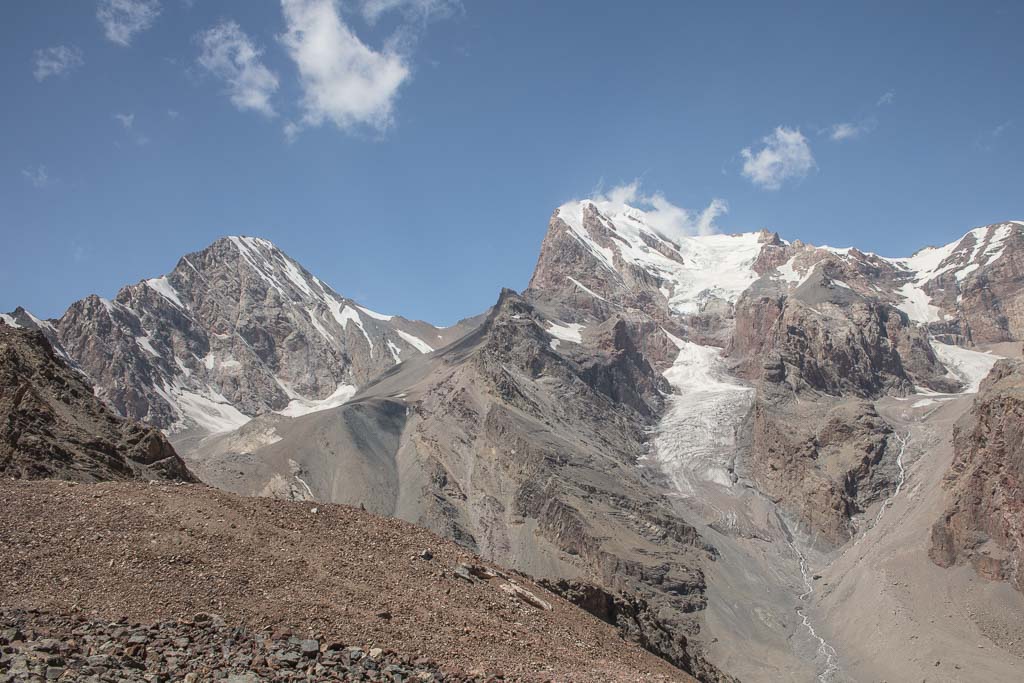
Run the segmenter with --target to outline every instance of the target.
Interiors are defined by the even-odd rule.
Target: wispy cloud
[[[810,146],[806,138],[799,130],[779,126],[770,134],[762,139],[763,146],[756,152],[750,148],[741,149],[741,154],[744,159],[743,175],[756,185],[765,189],[778,190],[786,180],[804,178],[816,165]]]
[[[895,93],[892,91],[888,91],[879,97],[876,106],[880,106],[892,104],[895,98]]]
[[[80,49],[74,46],[59,45],[51,48],[36,50],[34,54],[34,61],[33,74],[36,80],[40,82],[51,76],[56,76],[67,73],[83,65],[84,61]]]
[[[327,121],[345,131],[363,125],[382,132],[391,125],[399,88],[410,77],[410,69],[404,58],[392,50],[376,51],[364,44],[342,20],[336,0],[281,0],[287,31],[279,38],[298,68],[303,95],[301,100],[302,114],[300,121],[285,124],[285,134],[293,138],[303,127],[318,126]]]
[[[458,0],[360,0],[360,11],[366,21],[371,24],[375,23],[384,15],[393,11],[400,11],[407,19],[417,21],[428,21],[432,19],[448,17],[462,6]]]
[[[594,202],[611,204],[617,207],[629,206],[645,211],[645,222],[658,231],[664,237],[675,240],[685,236],[714,234],[719,231],[716,221],[718,217],[728,212],[728,205],[724,200],[715,198],[702,211],[692,211],[674,204],[658,191],[648,195],[642,192],[639,179],[630,183],[616,186],[606,192],[597,191],[591,198]]]
[[[22,176],[27,179],[32,186],[38,189],[44,188],[49,184],[50,180],[45,166],[40,165],[34,168],[28,168],[21,171]]]
[[[129,46],[135,35],[150,28],[156,20],[162,10],[159,0],[100,0],[96,16],[104,30],[105,35],[110,41],[123,46]]]
[[[202,67],[225,82],[231,102],[240,110],[252,109],[268,116],[276,116],[271,98],[280,85],[277,76],[261,62],[262,51],[234,21],[224,21],[197,36],[201,49],[198,61]]]
[[[1007,120],[980,134],[975,144],[977,148],[985,151],[989,151],[995,148],[1001,138],[1015,123],[1011,120]]]
[[[830,138],[834,141],[843,141],[857,138],[873,130],[877,125],[877,119],[869,118],[858,123],[844,122],[835,124],[827,131]]]
[[[135,144],[139,146],[144,146],[150,143],[150,138],[146,135],[135,128],[135,121],[136,117],[134,113],[114,113],[113,118],[117,120],[125,131],[126,136]],[[115,143],[118,147],[120,144]]]

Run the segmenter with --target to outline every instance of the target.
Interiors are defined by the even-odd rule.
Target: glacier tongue
[[[736,383],[726,374],[720,348],[700,345],[669,336],[680,351],[675,363],[663,374],[677,392],[672,398],[670,406],[658,427],[654,457],[661,468],[673,481],[682,494],[693,494],[698,483],[707,481],[729,488],[733,483],[732,469],[736,455],[736,430],[751,405],[754,395],[753,389]]]

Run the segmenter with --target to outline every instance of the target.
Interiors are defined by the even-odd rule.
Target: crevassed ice
[[[700,345],[668,336],[680,350],[674,364],[663,374],[677,392],[671,397],[669,408],[659,425],[655,443],[655,460],[683,494],[692,494],[697,484],[703,481],[730,487],[737,446],[736,432],[753,399],[753,390],[734,381],[726,374],[720,348]]]
[[[979,391],[981,382],[989,374],[994,364],[1003,357],[989,352],[980,352],[954,345],[945,344],[932,339],[931,345],[940,361],[945,365],[955,378],[963,382],[965,387],[961,393],[975,393]]]

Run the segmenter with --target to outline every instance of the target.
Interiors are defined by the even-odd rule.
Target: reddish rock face
[[[963,563],[970,563],[979,574],[989,579],[1010,581],[1018,590],[1024,591],[1024,571],[1020,568],[1024,562],[1024,362],[1000,361],[987,378],[971,410],[957,426],[954,438],[955,458],[945,482],[954,500],[941,519],[933,525],[930,555],[937,564],[947,567]]]
[[[13,328],[0,322],[0,476],[17,478],[54,478],[84,481],[139,479],[164,479],[191,481],[195,479],[163,435],[157,430],[115,415],[98,399],[82,376],[69,368],[55,354],[41,332]]]

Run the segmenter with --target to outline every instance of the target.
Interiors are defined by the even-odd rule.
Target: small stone
[[[57,680],[66,670],[62,667],[48,666],[45,672],[45,676],[47,680]]]
[[[383,656],[383,649],[378,647],[379,648],[371,648],[369,651],[369,657],[375,661],[380,660]]]
[[[226,680],[227,683],[260,683],[260,678],[255,673],[249,672],[229,676]]]
[[[300,647],[302,654],[310,658],[314,658],[319,654],[320,648],[319,641],[312,639],[308,639],[301,642]]]
[[[46,638],[38,640],[34,645],[32,649],[42,652],[50,653],[59,651],[63,647],[63,643],[59,640],[51,638]]]
[[[428,561],[432,560],[434,556],[431,550],[428,548],[422,551],[419,555],[421,559]]]

